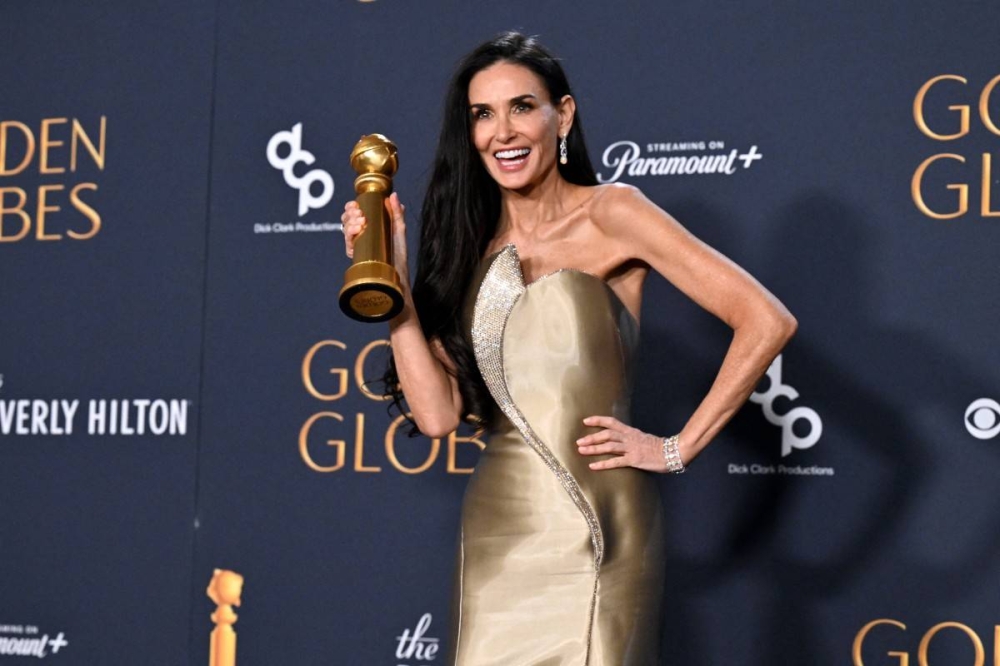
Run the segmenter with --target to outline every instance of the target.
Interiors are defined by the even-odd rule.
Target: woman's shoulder
[[[656,206],[645,197],[640,189],[632,185],[623,183],[609,183],[593,186],[595,191],[590,202],[590,215],[592,222],[604,231],[613,231],[621,225],[634,220],[637,215],[650,212],[650,208]]]

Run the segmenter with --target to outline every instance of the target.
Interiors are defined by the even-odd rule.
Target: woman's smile
[[[494,155],[500,169],[506,172],[512,172],[520,170],[527,164],[528,158],[531,152],[531,148],[514,148],[497,151]]]

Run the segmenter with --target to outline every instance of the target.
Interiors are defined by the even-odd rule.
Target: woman
[[[489,427],[490,437],[465,494],[456,579],[451,663],[470,666],[657,664],[663,568],[661,506],[652,472],[682,472],[740,407],[797,326],[794,317],[750,275],[701,242],[632,186],[598,185],[586,151],[579,114],[562,68],[534,39],[508,32],[474,50],[461,64],[451,86],[433,174],[424,200],[417,275],[411,291],[406,258],[404,208],[394,193],[387,202],[393,223],[395,262],[404,286],[406,306],[390,324],[393,358],[387,378],[389,387],[399,386],[418,429],[430,437],[444,436],[466,419]],[[679,433],[666,439],[627,426],[632,354],[636,349],[642,285],[651,268],[734,329],[734,337],[713,386]],[[342,216],[349,255],[366,222],[353,201]]]

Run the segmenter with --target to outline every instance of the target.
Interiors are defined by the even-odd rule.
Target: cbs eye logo
[[[965,411],[965,427],[972,436],[982,440],[990,439],[1000,434],[1000,402],[987,398],[981,398],[972,402]]]

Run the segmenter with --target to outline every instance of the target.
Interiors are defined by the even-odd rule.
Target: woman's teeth
[[[514,160],[526,156],[530,153],[530,149],[526,148],[520,149],[512,149],[500,151],[495,153],[495,158],[503,160]]]

